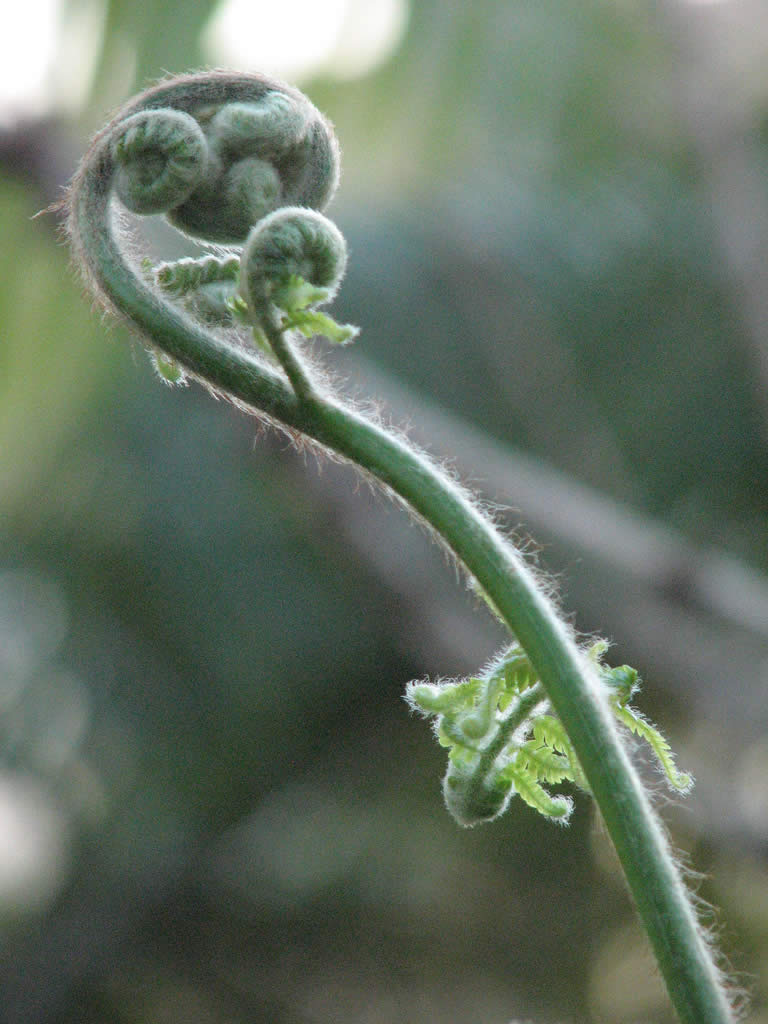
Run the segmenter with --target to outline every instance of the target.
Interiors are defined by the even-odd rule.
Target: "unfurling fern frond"
[[[574,781],[574,773],[569,758],[551,747],[542,744],[539,739],[534,738],[520,747],[514,763],[516,770],[523,770],[536,779],[551,784],[557,784],[565,780]]]
[[[298,334],[324,334],[337,343],[349,340],[353,331],[317,310],[336,293],[346,262],[346,245],[337,228],[322,215],[339,180],[339,151],[331,125],[300,92],[265,76],[222,71],[184,75],[162,81],[127,103],[92,141],[64,201],[69,237],[86,281],[108,310],[125,315],[149,345],[159,373],[169,382],[183,382],[185,374],[254,414],[355,464],[409,507],[445,544],[517,642],[471,681],[412,685],[407,695],[412,706],[435,719],[435,731],[449,753],[443,789],[447,807],[465,827],[499,816],[516,793],[545,816],[564,823],[571,813],[571,800],[548,789],[569,779],[585,788],[588,776],[680,1017],[687,1024],[733,1024],[730,1001],[669,848],[609,712],[648,742],[673,785],[684,789],[691,780],[676,770],[666,740],[629,705],[638,680],[633,670],[603,668],[604,644],[580,650],[568,625],[519,552],[464,489],[408,441],[349,405],[305,358]],[[138,217],[160,214],[183,233],[212,246],[244,246],[241,261],[205,257],[142,275],[113,210],[113,201]],[[249,326],[260,354],[245,346],[243,325]]]
[[[524,802],[544,816],[561,824],[567,824],[573,809],[573,802],[570,798],[563,796],[552,796],[537,780],[534,775],[524,769],[519,769],[515,766],[510,766],[501,774],[501,778],[510,780],[513,784],[515,790]]]
[[[410,683],[405,697],[414,709],[435,717],[435,730],[439,743],[448,749],[449,765],[443,787],[447,807],[462,825],[472,825],[498,817],[515,793],[544,816],[565,824],[573,808],[571,799],[550,793],[547,787],[569,782],[588,794],[592,790],[563,725],[551,707],[524,651],[516,644],[494,659],[482,675],[454,683]],[[598,667],[610,710],[621,723],[649,744],[672,787],[684,793],[692,784],[691,776],[677,770],[671,750],[661,733],[628,703],[639,688],[639,674],[628,666],[609,668],[600,663],[608,645],[600,641],[585,653]]]
[[[234,254],[224,257],[208,254],[200,258],[185,258],[172,262],[164,262],[154,268],[155,281],[163,291],[174,296],[181,296],[210,284],[220,282],[237,282],[240,271],[240,257]]]
[[[677,768],[671,748],[668,742],[658,729],[649,722],[639,713],[627,706],[614,705],[614,711],[618,720],[647,743],[652,750],[666,778],[674,789],[686,794],[692,787],[694,783],[693,777],[688,773],[682,772]]]
[[[680,771],[677,767],[670,745],[660,731],[639,712],[629,705],[629,701],[640,689],[641,680],[636,670],[626,665],[610,669],[601,665],[601,676],[609,691],[609,701],[615,717],[634,734],[644,740],[651,749],[669,784],[680,793],[687,793],[692,787],[695,781],[690,774]]]
[[[533,726],[533,734],[536,742],[554,751],[559,751],[568,763],[571,774],[570,779],[576,786],[585,792],[590,793],[589,784],[579,763],[563,725],[557,717],[551,714],[539,716]]]

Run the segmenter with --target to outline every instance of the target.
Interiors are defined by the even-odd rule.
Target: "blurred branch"
[[[699,716],[716,714],[725,729],[729,722],[745,741],[765,729],[764,674],[768,659],[768,578],[723,551],[696,546],[673,529],[649,519],[482,432],[409,389],[355,354],[349,377],[365,379],[367,392],[381,395],[394,419],[413,423],[409,433],[414,440],[437,439],[438,455],[448,452],[460,476],[491,500],[519,511],[525,532],[556,550],[546,552],[547,569],[566,576],[558,581],[579,611],[579,624],[583,629],[598,621],[607,636],[620,640],[622,658],[638,662],[655,685],[666,685]],[[465,595],[455,587],[435,587],[436,569],[417,533],[408,534],[382,508],[367,508],[361,517],[360,495],[340,486],[331,467],[320,476],[310,476],[336,529],[399,598],[401,611],[413,624],[403,632],[411,652],[420,650],[428,672],[438,656],[457,671],[488,656],[502,640],[492,619],[467,615]]]
[[[723,264],[723,276],[751,344],[751,359],[754,369],[754,396],[761,412],[764,438],[768,437],[768,211],[766,174],[758,150],[763,96],[749,96],[749,73],[753,65],[759,69],[761,83],[768,37],[768,19],[763,5],[746,0],[731,0],[727,3],[702,4],[678,0],[664,0],[661,13],[671,28],[680,59],[675,62],[682,110],[699,156],[701,177],[709,194],[712,219]]]
[[[649,587],[679,607],[708,613],[726,623],[768,639],[768,578],[724,552],[698,547],[668,526],[655,522],[532,457],[501,443],[420,395],[415,394],[384,372],[361,359],[357,363],[368,382],[400,413],[414,414],[413,436],[418,440],[437,437],[470,479],[493,481],[492,499],[519,510],[526,521],[572,548]]]

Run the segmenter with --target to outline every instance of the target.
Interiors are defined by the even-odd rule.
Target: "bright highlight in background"
[[[65,5],[61,0],[24,0],[6,17],[0,37],[0,124],[13,122],[17,119],[41,117],[57,112],[77,110],[87,95],[104,28],[106,10],[100,0],[83,0]]]
[[[211,64],[265,72],[297,83],[315,74],[344,79],[363,76],[388,59],[400,43],[407,25],[409,0],[229,0],[223,0],[200,40],[206,58]],[[105,27],[106,7],[100,0],[78,0],[66,4],[61,0],[27,0],[16,7],[0,35],[0,125],[61,112],[77,111],[88,94]]]
[[[337,78],[352,78],[364,75],[386,60],[395,50],[405,31],[408,11],[407,0],[283,0],[279,3],[254,2],[250,0],[225,0],[205,32],[203,42],[205,52],[212,63],[236,67],[242,70],[257,70],[297,82],[317,73]]]
[[[62,882],[69,860],[69,853],[65,819],[54,803],[35,781],[2,775],[0,779],[0,910],[41,908],[51,899]]]
[[[47,77],[56,51],[60,5],[58,0],[30,0],[14,6],[13,16],[7,12],[3,31],[0,35],[0,67],[4,68],[0,82],[0,103],[4,116],[11,118],[17,115],[42,112],[46,106],[48,87]]]

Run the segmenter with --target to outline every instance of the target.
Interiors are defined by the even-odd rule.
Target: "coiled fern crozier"
[[[412,707],[435,718],[437,737],[450,753],[443,789],[448,808],[462,825],[495,819],[515,793],[545,816],[563,823],[571,812],[571,800],[548,789],[566,780],[593,795],[616,849],[677,1013],[684,1024],[725,1024],[735,1019],[728,993],[664,833],[626,749],[622,733],[628,728],[647,741],[670,785],[687,791],[692,779],[678,770],[663,736],[629,705],[639,681],[630,667],[608,668],[603,662],[606,644],[580,645],[514,545],[502,535],[469,494],[421,452],[341,399],[302,351],[302,337],[321,335],[338,344],[351,340],[357,332],[319,310],[333,298],[345,270],[346,248],[342,234],[322,213],[338,185],[339,149],[330,125],[301,92],[260,75],[212,72],[169,78],[130,101],[94,139],[66,195],[68,230],[77,264],[103,306],[129,321],[140,334],[164,380],[176,382],[192,379],[285,430],[349,460],[408,507],[450,551],[511,633],[510,646],[476,677],[459,682],[410,684],[407,697]],[[161,214],[180,231],[215,247],[203,257],[152,266],[136,257],[127,241],[121,208],[137,215]]]

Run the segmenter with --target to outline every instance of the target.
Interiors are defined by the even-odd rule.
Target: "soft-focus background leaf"
[[[164,389],[122,328],[106,324],[83,297],[52,216],[31,217],[59,197],[90,131],[148,78],[228,59],[205,48],[215,4],[67,0],[35,102],[8,84],[0,140],[0,540],[0,993],[8,1024],[166,1024],[468,1022],[666,1024],[670,1014],[605,840],[586,799],[565,832],[517,806],[491,827],[459,832],[440,804],[443,755],[400,698],[408,678],[472,672],[503,642],[497,627],[420,530],[343,468],[302,457],[232,408],[192,389]],[[768,299],[768,164],[766,142],[768,16],[757,2],[495,2],[315,0],[303,17],[347,18],[336,44],[309,64],[303,87],[336,124],[346,157],[343,184],[332,211],[351,242],[350,270],[334,312],[364,329],[355,347],[328,355],[354,394],[375,399],[483,494],[557,582],[578,629],[611,637],[615,662],[632,661],[645,679],[642,708],[663,727],[699,785],[687,800],[664,807],[675,841],[701,872],[701,896],[722,907],[722,943],[753,998],[750,1024],[768,1021]],[[292,33],[270,37],[270,4],[252,2],[233,48],[278,73]],[[398,18],[405,28],[385,60],[364,74],[354,32]],[[27,41],[19,36],[8,51],[28,70],[42,51],[42,17]],[[302,4],[284,3],[299,53]]]

